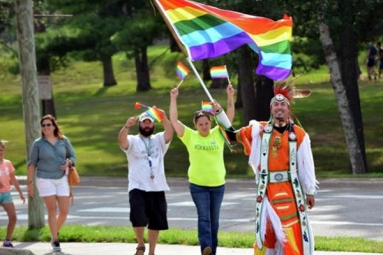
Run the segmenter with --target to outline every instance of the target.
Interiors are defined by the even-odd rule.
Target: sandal
[[[202,255],[211,255],[212,251],[211,247],[207,246],[209,247],[206,247],[203,251]]]
[[[136,247],[136,253],[133,255],[144,255],[145,251],[145,246],[141,246],[143,247]]]

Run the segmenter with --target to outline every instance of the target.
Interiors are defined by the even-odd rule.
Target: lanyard
[[[153,179],[154,179],[155,176],[154,175],[152,165],[151,150],[150,152],[151,146],[151,140],[149,136],[148,141],[149,139],[148,143],[148,145],[142,137],[141,135],[140,138],[144,144],[145,146],[148,162],[150,169],[150,178]]]

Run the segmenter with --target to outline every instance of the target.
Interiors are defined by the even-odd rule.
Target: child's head
[[[0,138],[0,147],[4,149],[5,149],[5,145],[7,142],[8,141],[2,140]]]
[[[0,140],[0,159],[3,159],[5,147],[5,145],[7,141],[3,140]]]

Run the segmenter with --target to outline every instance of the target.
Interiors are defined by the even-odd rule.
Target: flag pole
[[[211,95],[207,88],[206,87],[202,79],[196,69],[190,58],[188,56],[187,60],[189,63],[200,83],[202,87],[205,91],[208,97],[211,102],[214,102],[214,100]]]
[[[227,80],[229,84],[231,84],[228,71],[227,72],[227,67],[225,64],[225,68],[227,73]]]
[[[161,16],[165,22],[171,33],[179,48],[187,57],[188,55],[188,53],[183,45],[180,41],[174,28],[167,18],[164,13],[166,11],[158,4],[157,0],[151,0],[152,4],[154,1],[154,3],[158,10]]]
[[[182,79],[176,87],[177,88],[179,88],[182,83],[183,83],[184,79]]]

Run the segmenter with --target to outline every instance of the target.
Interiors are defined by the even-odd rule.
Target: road
[[[383,180],[373,179],[367,181],[349,180],[321,180],[320,189],[317,195],[315,208],[308,213],[316,236],[328,236],[333,237],[340,236],[361,237],[383,241],[383,215],[382,211],[383,199]],[[126,178],[113,178],[83,177],[81,185],[74,188],[75,194],[75,200],[66,224],[97,225],[122,225],[131,226],[129,220],[129,206],[126,185]],[[221,212],[220,231],[253,232],[254,226],[253,218],[255,195],[256,189],[253,180],[227,180],[226,191]],[[196,229],[196,211],[189,193],[187,179],[182,179],[173,178],[168,180],[171,191],[167,192],[169,228]],[[27,225],[27,205],[22,205],[17,193],[12,191],[18,215],[18,225]],[[5,227],[7,218],[5,212],[0,211],[0,225]],[[26,192],[26,186],[22,184],[22,189]]]

